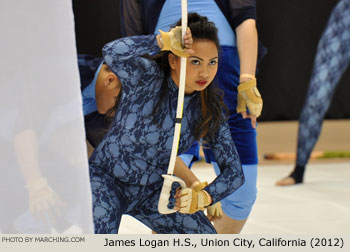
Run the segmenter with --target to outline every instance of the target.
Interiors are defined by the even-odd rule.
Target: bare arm
[[[239,25],[236,29],[237,43],[238,52],[240,60],[240,78],[239,83],[244,83],[253,79],[255,79],[256,66],[257,62],[258,48],[258,38],[256,26],[256,21],[253,19],[247,19]],[[252,126],[255,129],[256,125],[257,116],[251,113],[249,114],[245,111],[241,111],[243,118],[250,118]]]
[[[38,150],[38,141],[36,132],[31,129],[27,129],[15,135],[13,142],[17,159],[19,164],[20,169],[26,182],[26,186],[29,196],[29,209],[34,216],[42,220],[43,222],[54,221],[57,216],[61,215],[61,209],[65,204],[60,198],[52,189],[48,184],[46,179],[42,174],[39,167]]]
[[[258,38],[256,26],[256,23],[254,19],[247,19],[236,28],[237,44],[238,51],[240,62],[240,74],[247,74],[255,76],[257,60],[258,48]],[[246,77],[240,78],[240,83],[247,81],[252,78]]]
[[[176,158],[175,168],[174,171],[174,175],[180,178],[186,182],[187,187],[191,187],[191,184],[192,186],[194,182],[199,181],[199,180],[195,175],[186,165],[178,155]]]
[[[27,129],[17,134],[14,138],[14,144],[16,156],[22,173],[25,179],[27,184],[29,184],[34,181],[43,178],[39,168],[38,159],[38,146],[36,132],[30,129]]]

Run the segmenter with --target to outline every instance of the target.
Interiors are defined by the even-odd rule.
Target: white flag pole
[[[186,67],[187,61],[186,57],[181,57],[180,77],[178,97],[176,116],[175,125],[174,135],[171,154],[167,174],[162,176],[164,177],[164,181],[158,205],[158,211],[163,214],[170,214],[176,212],[176,210],[168,208],[169,199],[172,186],[173,182],[178,182],[184,189],[186,186],[185,182],[181,179],[177,177],[173,176],[180,138],[182,117],[184,100],[185,83],[186,77]],[[182,16],[181,20],[182,32],[182,44],[184,44],[183,39],[187,29],[187,17],[188,13],[187,8],[187,0],[181,0],[181,10]]]

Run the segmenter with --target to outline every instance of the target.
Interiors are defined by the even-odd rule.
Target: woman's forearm
[[[35,131],[31,129],[27,129],[15,135],[13,142],[16,156],[21,171],[25,179],[27,184],[29,184],[43,177],[39,168],[38,153],[38,147],[37,136]]]
[[[174,171],[174,175],[180,178],[186,182],[187,187],[191,187],[191,186],[194,182],[199,181],[199,180],[191,170],[190,170],[179,156],[177,156],[176,159],[175,167]]]
[[[236,28],[237,44],[238,51],[240,62],[240,74],[247,74],[255,76],[257,60],[258,50],[258,38],[256,26],[256,23],[254,19],[247,19],[241,24]],[[249,80],[249,77],[242,77],[239,82],[244,82]]]

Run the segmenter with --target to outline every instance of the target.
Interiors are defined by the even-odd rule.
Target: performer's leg
[[[236,234],[240,233],[242,229],[245,224],[255,202],[257,193],[256,183],[257,179],[257,165],[242,165],[243,170],[245,178],[245,183],[233,193],[221,201],[223,212],[223,217],[214,221],[214,225],[218,233],[223,234],[227,234],[232,233]],[[213,162],[216,173],[220,172],[217,163]]]
[[[122,206],[120,196],[111,177],[103,176],[101,174],[90,172],[91,184],[93,200],[93,216],[95,232],[97,234],[109,234],[118,233],[120,223],[122,214]]]
[[[296,166],[292,173],[286,178],[279,180],[276,184],[282,186],[302,183],[306,165],[309,159],[311,153],[318,139],[321,132],[324,116],[328,109],[336,87],[343,73],[349,64],[350,58],[350,18],[348,13],[350,13],[350,5],[349,1],[340,1],[333,11],[329,20],[326,28],[319,42],[318,46],[309,88],[306,100],[300,116],[299,123]]]

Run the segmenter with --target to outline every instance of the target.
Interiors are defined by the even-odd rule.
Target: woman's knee
[[[222,206],[223,210],[227,215],[233,219],[238,220],[246,219],[249,215],[256,200],[257,194],[257,189],[256,185],[257,177],[257,165],[242,165],[245,178],[245,183],[233,193],[222,200]]]

